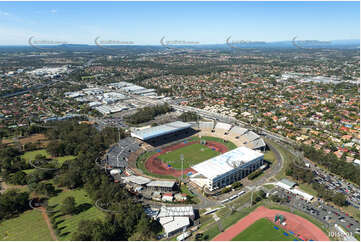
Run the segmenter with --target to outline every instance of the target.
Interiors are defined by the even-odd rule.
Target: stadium
[[[127,157],[127,166],[139,175],[145,175],[151,177],[160,179],[165,178],[169,179],[183,176],[193,183],[202,188],[206,188],[210,191],[229,185],[245,177],[252,172],[263,166],[263,155],[262,151],[266,150],[266,145],[261,137],[254,132],[241,127],[219,122],[192,122],[188,123],[177,121],[153,127],[135,129],[131,132],[131,136],[135,141],[139,143],[139,149],[135,152],[133,156]]]

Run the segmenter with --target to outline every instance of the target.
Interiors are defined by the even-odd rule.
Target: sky
[[[154,44],[159,45],[162,37],[167,41],[190,41],[205,44],[225,43],[227,38],[231,36],[232,41],[277,41],[292,40],[296,35],[298,40],[318,40],[323,41],[332,40],[359,39],[360,33],[360,2],[355,2],[0,2],[0,45],[27,45],[29,38],[33,36],[32,41],[49,41],[76,44],[93,44],[98,36],[98,43],[102,41],[130,41],[136,44]]]

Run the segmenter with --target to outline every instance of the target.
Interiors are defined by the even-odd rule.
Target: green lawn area
[[[0,240],[5,241],[51,241],[52,239],[47,225],[45,221],[42,216],[41,212],[37,210],[30,210],[25,212],[18,217],[6,220],[0,223]]]
[[[202,140],[215,141],[225,145],[228,149],[229,150],[231,150],[237,148],[237,146],[233,143],[229,141],[224,142],[224,140],[220,138],[216,137],[206,136],[202,136],[201,138]],[[192,141],[196,141],[195,140],[199,141],[201,139],[198,137],[194,136],[190,139],[188,140]]]
[[[281,172],[276,175],[276,178],[279,180],[286,177],[285,172],[289,164],[294,158],[294,156],[284,147],[270,140],[265,138],[265,142],[271,145],[276,149],[277,149],[283,158],[284,160],[284,164],[282,168]]]
[[[272,163],[274,163],[275,159],[276,161],[275,154],[273,152],[269,150],[270,151],[266,151],[264,155],[264,160],[268,161]]]
[[[184,168],[188,168],[203,161],[207,160],[220,154],[220,153],[216,151],[211,149],[205,145],[197,143],[196,143],[178,149],[158,156],[159,159],[166,163],[170,164],[173,168],[180,169],[181,169],[182,165],[181,163],[180,156],[182,153],[184,156],[184,162],[183,166]]]
[[[275,225],[270,221],[266,219],[262,218],[263,219],[258,220],[253,224],[232,239],[232,241],[292,241],[297,238],[288,233],[285,233],[289,236],[287,236],[283,233],[286,232],[277,226],[280,229],[276,230],[274,227]]]
[[[48,157],[46,158],[51,158],[51,155],[44,149],[39,149],[41,150],[29,151],[26,152],[20,157],[23,158],[27,161],[34,160],[37,155],[39,154]]]
[[[40,154],[48,158],[51,158],[54,160],[52,161],[56,160],[57,162],[57,164],[61,165],[67,160],[72,160],[76,158],[76,156],[68,155],[69,156],[55,157],[53,159],[51,156],[46,150],[47,149],[39,149],[41,150],[29,151],[24,153],[21,157],[22,158],[23,158],[28,162],[35,159],[36,156]],[[28,170],[24,170],[25,173],[30,173],[32,169],[30,171],[30,169]]]
[[[298,185],[300,189],[316,197],[317,197],[317,192],[313,189],[311,184],[303,183]]]
[[[270,190],[274,188],[275,186],[271,184],[267,184],[262,186],[265,187],[265,188]]]
[[[58,240],[70,240],[72,232],[77,230],[78,224],[80,220],[91,219],[95,219],[99,218],[101,219],[105,218],[105,214],[94,206],[92,200],[88,197],[86,192],[82,189],[77,189],[75,190],[66,190],[58,194],[57,196],[50,198],[48,203],[51,208],[57,211],[54,216],[56,217],[57,228],[60,229],[60,235],[58,235]],[[74,196],[76,204],[78,210],[80,211],[73,215],[63,215],[59,210],[61,207],[62,201],[69,196]]]
[[[63,164],[64,162],[68,160],[72,160],[76,158],[76,156],[68,155],[69,156],[55,157],[54,160],[57,160],[59,164]]]
[[[34,169],[27,169],[22,171],[25,172],[27,174],[29,174],[33,172],[33,170],[34,172],[36,168],[32,168]]]
[[[229,208],[225,208],[220,210],[217,214],[218,215],[225,215],[227,216],[220,217],[223,228],[225,230],[237,222],[237,221],[246,216],[256,208],[260,205],[257,205],[250,208],[245,208],[240,211],[233,212],[232,214],[229,214],[230,210]],[[207,240],[211,240],[220,233],[217,224],[214,224],[210,226],[207,226],[208,228],[203,234],[208,237]]]

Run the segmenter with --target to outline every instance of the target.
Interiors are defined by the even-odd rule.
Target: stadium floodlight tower
[[[181,182],[183,182],[183,171],[184,173],[183,169],[184,155],[182,154],[180,154],[181,166],[181,172],[182,170],[181,175]]]

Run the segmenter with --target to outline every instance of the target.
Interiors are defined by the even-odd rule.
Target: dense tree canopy
[[[180,120],[184,122],[198,121],[196,120],[201,118],[198,116],[200,115],[198,115],[194,112],[185,112],[181,114],[178,118]]]
[[[0,220],[9,218],[15,215],[19,214],[23,212],[27,209],[29,208],[29,202],[28,204],[29,194],[26,192],[19,192],[15,190],[9,190],[0,195]]]
[[[333,153],[326,154],[322,151],[321,150],[317,150],[311,146],[305,145],[303,145],[300,147],[302,151],[304,151],[305,156],[311,160],[327,168],[333,173],[338,175],[359,185],[360,183],[360,169],[359,167],[355,167],[352,163],[348,163],[342,160],[337,158]]]
[[[161,105],[157,105],[149,107],[145,107],[141,109],[140,109],[135,113],[133,115],[127,116],[125,117],[126,121],[132,124],[138,124],[146,122],[153,120],[156,116],[170,112],[173,110],[166,102],[165,104]]]

